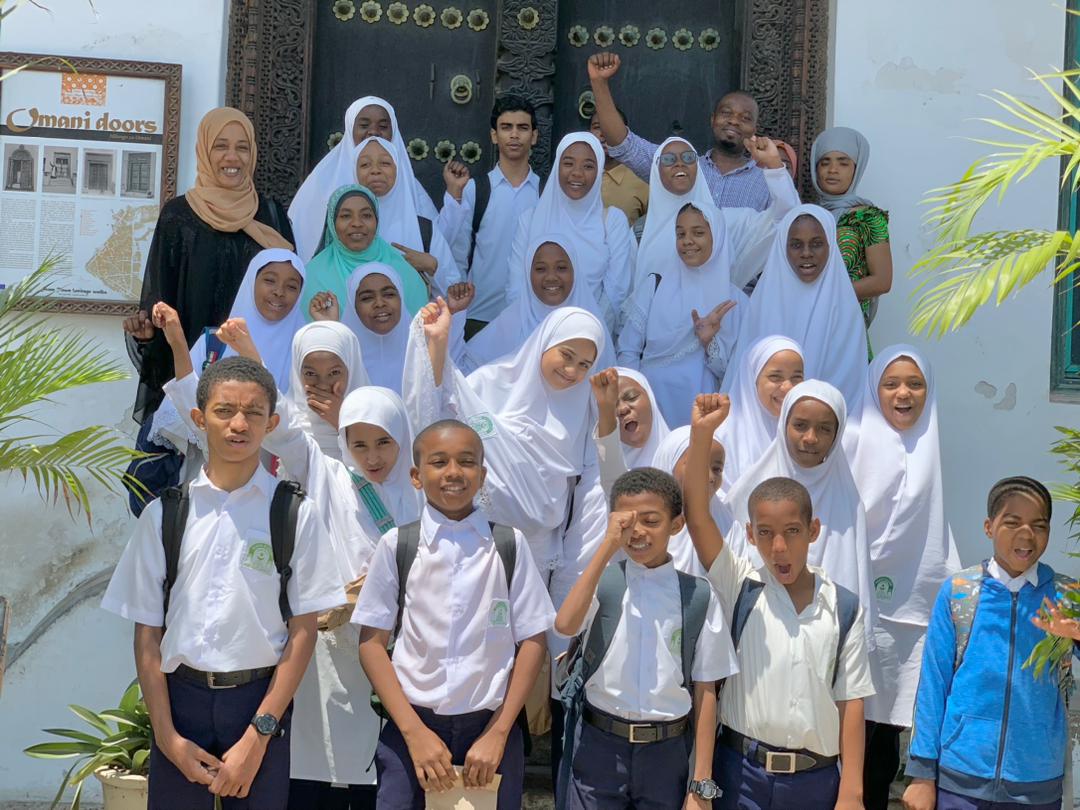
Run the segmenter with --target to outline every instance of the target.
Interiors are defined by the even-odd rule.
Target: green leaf
[[[107,724],[98,714],[84,707],[74,704],[70,704],[68,708],[81,719],[103,734],[108,735],[114,733],[114,729]]]
[[[52,735],[65,737],[83,742],[95,744],[100,744],[101,739],[92,735],[80,731],[69,729],[43,729],[44,732]]]
[[[73,741],[40,743],[24,749],[24,753],[34,758],[47,759],[61,759],[96,754],[100,749],[100,743],[92,743]]]

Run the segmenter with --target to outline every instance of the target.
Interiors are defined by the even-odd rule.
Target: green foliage
[[[63,498],[70,513],[85,512],[89,521],[91,506],[84,478],[94,479],[111,491],[119,491],[128,464],[136,455],[116,432],[101,426],[88,426],[64,435],[54,435],[34,414],[34,409],[45,403],[53,403],[55,394],[88,385],[124,380],[128,375],[100,346],[72,328],[57,328],[42,310],[44,296],[56,274],[56,259],[47,259],[40,268],[12,288],[0,290],[0,474],[15,472],[34,484],[41,497],[53,503]]]
[[[40,759],[77,759],[65,774],[51,805],[51,810],[59,805],[67,789],[74,788],[69,810],[79,810],[84,781],[100,768],[111,768],[139,775],[147,774],[152,734],[149,716],[137,681],[133,681],[125,691],[117,708],[96,712],[77,705],[70,705],[71,711],[92,729],[92,733],[74,729],[61,728],[45,729],[45,733],[61,738],[60,741],[39,743],[24,750],[27,755]]]

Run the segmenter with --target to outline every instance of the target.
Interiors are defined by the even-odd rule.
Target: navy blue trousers
[[[269,688],[269,677],[230,689],[215,689],[169,674],[167,678],[173,723],[178,733],[219,758],[243,736]],[[291,719],[291,707],[280,721],[286,735],[269,741],[259,770],[246,798],[222,798],[222,810],[286,810],[289,790],[290,750],[289,730]],[[151,747],[149,772],[149,810],[213,810],[214,798],[205,785],[190,782],[155,745]]]
[[[722,796],[712,802],[714,810],[790,810],[795,807],[801,810],[833,810],[837,799],[840,778],[838,768],[830,767],[790,774],[772,774],[767,772],[764,766],[740,754],[718,740],[714,757],[714,778],[722,792]]]
[[[376,810],[425,810],[425,794],[419,784],[407,745],[399,729],[392,720],[387,720],[381,732],[376,754],[376,763],[378,787]],[[430,709],[413,706],[423,723],[445,743],[451,754],[453,764],[462,766],[469,750],[487,726],[493,713],[490,709],[459,715],[439,715]],[[524,773],[524,744],[520,727],[515,723],[507,740],[502,760],[496,771],[503,776],[498,791],[498,806],[500,810],[521,810]]]
[[[1060,810],[1062,801],[1036,805],[1007,802],[995,802],[987,800],[976,799],[946,791],[939,788],[937,792],[937,810]]]
[[[659,742],[634,744],[623,738],[603,731],[582,721],[579,728],[567,801],[568,810],[621,810],[628,807],[638,810],[676,810],[684,805],[689,779],[689,758],[692,742],[691,734]]]

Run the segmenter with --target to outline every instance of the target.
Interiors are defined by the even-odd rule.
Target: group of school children
[[[1080,629],[1058,606],[1075,584],[1039,561],[1048,544],[1052,497],[1041,483],[1021,475],[1001,479],[988,491],[985,561],[962,571],[946,515],[934,377],[922,353],[906,344],[871,353],[865,330],[886,271],[864,199],[853,194],[869,148],[855,130],[829,130],[814,148],[812,172],[823,206],[801,204],[778,144],[756,133],[756,104],[742,92],[723,97],[711,116],[716,144],[702,156],[681,136],[653,145],[628,129],[607,88],[619,60],[603,53],[589,60],[597,107],[593,131],[564,136],[544,187],[527,162],[538,131],[532,105],[510,95],[497,100],[490,127],[498,164],[482,177],[450,162],[440,211],[415,180],[391,104],[362,97],[346,111],[344,136],[303,183],[284,218],[254,191],[255,132],[239,111],[211,110],[199,128],[197,186],[162,210],[140,313],[124,324],[140,371],[141,442],[177,460],[156,497],[142,511],[102,605],[135,623],[135,663],[152,724],[150,808],[236,808],[420,808],[447,791],[521,808],[530,723],[551,712],[556,806],[576,809],[885,808],[900,767],[900,731],[911,727],[904,806],[911,809],[1061,808],[1065,768],[1067,671],[1036,677],[1023,663],[1046,632],[1078,642]],[[250,242],[246,271],[234,286],[199,274],[224,257],[234,264]],[[837,230],[866,233],[857,275]],[[644,217],[634,225],[604,190]]]

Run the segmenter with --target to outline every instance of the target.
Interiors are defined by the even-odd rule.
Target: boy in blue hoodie
[[[942,587],[931,616],[916,703],[907,774],[914,779],[903,796],[906,810],[1058,810],[1061,806],[1067,724],[1060,673],[1050,672],[1038,679],[1023,665],[1046,630],[1067,638],[1080,639],[1080,628],[1055,609],[1065,589],[1075,584],[1038,561],[1048,546],[1052,496],[1040,482],[1026,477],[1011,477],[994,484],[988,498],[988,516],[983,527],[993,543],[993,557],[977,566],[958,573]]]

